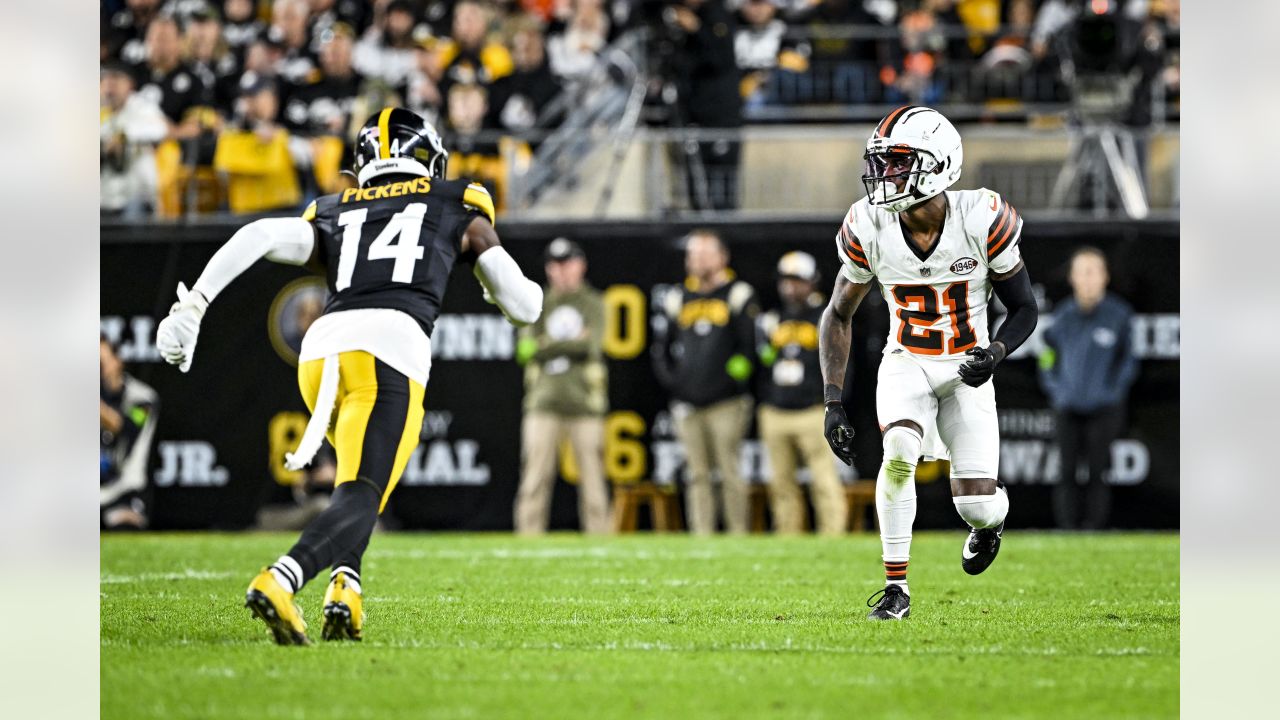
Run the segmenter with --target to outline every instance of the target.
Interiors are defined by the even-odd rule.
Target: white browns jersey
[[[992,292],[991,276],[1010,272],[1021,262],[1019,244],[1022,222],[1018,212],[991,189],[943,192],[948,206],[941,236],[926,254],[906,238],[897,214],[870,205],[865,198],[852,205],[835,238],[844,276],[854,283],[865,284],[876,278],[892,314],[886,353],[901,349],[921,358],[954,358],[975,347],[989,345],[987,308]]]

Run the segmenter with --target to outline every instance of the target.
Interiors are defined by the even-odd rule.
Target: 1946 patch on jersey
[[[975,259],[968,257],[964,257],[954,262],[950,267],[951,272],[962,275],[970,273],[979,265]]]

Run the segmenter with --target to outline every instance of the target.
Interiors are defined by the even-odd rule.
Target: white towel
[[[300,470],[310,463],[325,437],[335,405],[339,375],[339,359],[337,355],[330,355],[324,358],[319,389],[313,413],[305,429],[297,450],[293,453],[286,453],[285,468],[292,471]]]

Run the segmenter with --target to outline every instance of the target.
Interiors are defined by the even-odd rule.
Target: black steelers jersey
[[[303,216],[317,228],[317,244],[313,258],[326,272],[329,295],[324,314],[355,309],[395,309],[414,317],[429,337],[441,307],[449,275],[457,258],[462,233],[472,218],[479,214],[494,222],[494,210],[491,197],[482,186],[463,180],[442,180],[414,178],[403,181],[352,189],[319,198],[309,206]]]

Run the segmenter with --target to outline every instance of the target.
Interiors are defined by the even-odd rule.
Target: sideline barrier
[[[118,342],[129,372],[158,389],[162,402],[151,469],[154,529],[249,527],[260,504],[286,493],[296,475],[283,470],[284,452],[293,450],[307,420],[291,362],[299,340],[296,319],[321,282],[299,269],[261,262],[221,294],[204,321],[193,369],[187,376],[162,363],[154,348],[155,324],[168,312],[178,280],[192,282],[213,252],[244,219],[194,224],[106,224],[101,229],[101,329]],[[422,442],[386,511],[407,528],[510,530],[519,469],[522,369],[513,361],[515,332],[482,297],[468,267],[451,276],[445,309],[433,336],[433,363]],[[1128,428],[1114,446],[1113,524],[1127,528],[1177,528],[1179,483],[1179,229],[1176,221],[1108,222],[1039,218],[1027,214],[1022,251],[1047,310],[1067,293],[1064,262],[1075,247],[1090,243],[1110,256],[1113,287],[1136,308],[1135,345],[1143,365],[1131,397]],[[530,276],[542,282],[541,254],[547,241],[562,234],[582,244],[589,258],[588,280],[606,294],[611,411],[606,424],[606,471],[613,482],[675,480],[682,462],[664,397],[649,366],[650,311],[655,297],[683,279],[683,256],[678,241],[693,223],[500,223],[498,229],[510,251]],[[1015,499],[1013,522],[1020,527],[1051,526],[1050,485],[1058,479],[1052,416],[1035,380],[1034,337],[996,375],[1002,434],[1001,473]],[[816,256],[827,288],[838,268],[833,239],[840,217],[705,224],[721,231],[731,247],[735,272],[756,287],[766,308],[777,302],[772,270],[782,253],[800,248]],[[874,375],[888,323],[883,302],[872,293],[855,320],[853,389],[859,475],[873,478],[879,463],[879,441],[874,412]],[[943,468],[921,466],[917,527],[958,528]],[[553,503],[552,528],[576,527],[576,497],[561,483]],[[742,454],[748,477],[760,479],[767,474],[756,443],[748,443]]]

